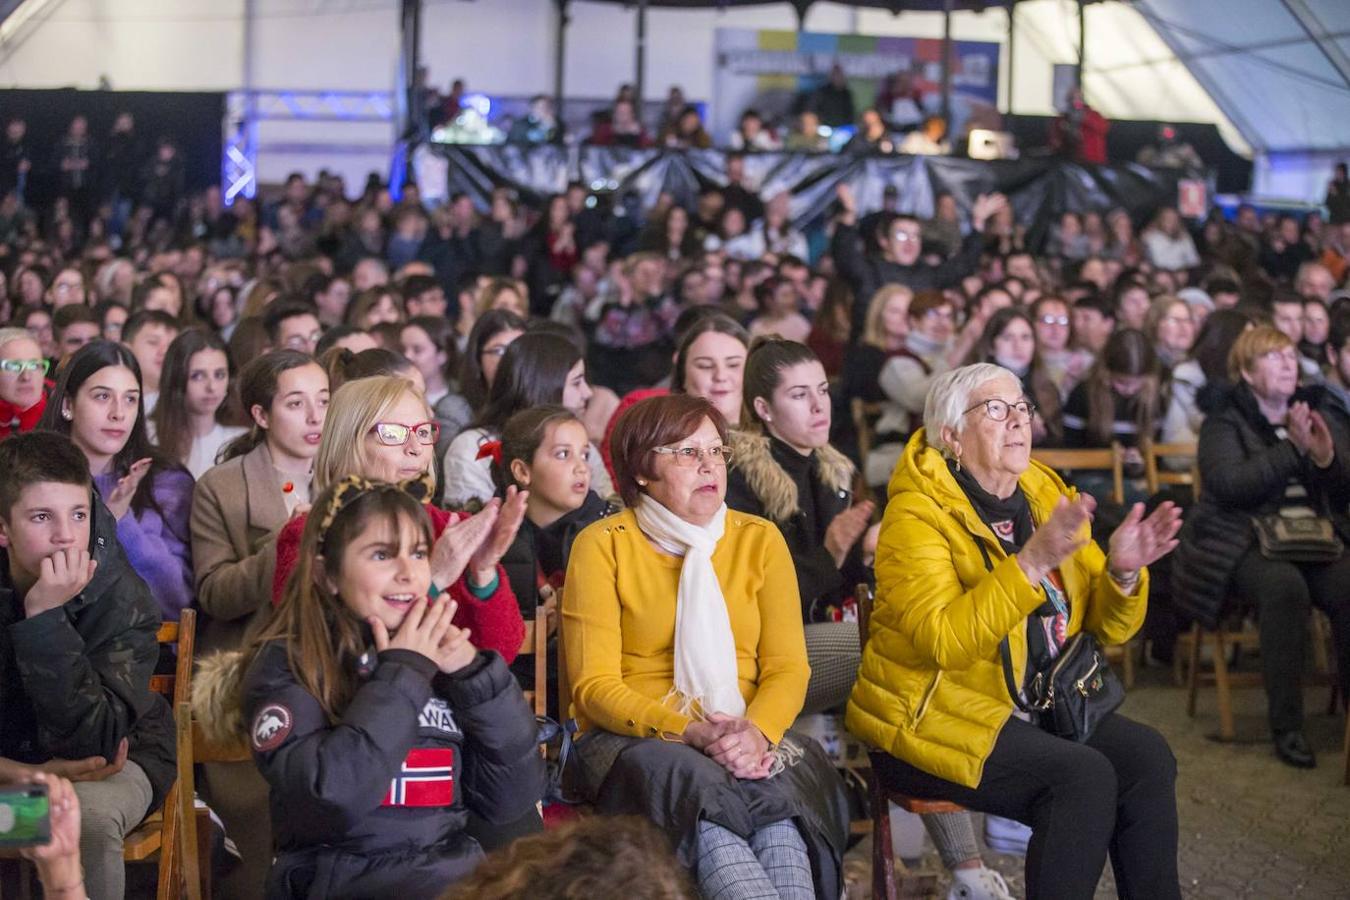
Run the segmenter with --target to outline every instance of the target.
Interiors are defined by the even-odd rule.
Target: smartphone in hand
[[[0,848],[21,848],[48,844],[51,840],[50,804],[47,785],[42,784],[0,786]]]

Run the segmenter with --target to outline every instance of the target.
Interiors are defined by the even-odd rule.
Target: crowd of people
[[[1020,153],[999,111],[985,104],[964,114],[955,133],[938,89],[923,89],[913,74],[900,70],[881,79],[870,92],[871,103],[858,101],[868,90],[856,90],[840,63],[835,63],[818,85],[798,91],[784,110],[773,113],[751,106],[743,109],[730,133],[714,136],[705,120],[705,105],[689,101],[680,85],[672,85],[657,111],[643,110],[632,84],[622,84],[609,102],[591,111],[587,127],[570,132],[549,95],[533,95],[522,112],[500,114],[489,123],[485,105],[470,103],[464,79],[456,78],[445,95],[432,87],[423,69],[411,95],[417,134],[450,143],[504,143],[525,146],[555,145],[575,141],[595,146],[643,149],[701,150],[717,146],[736,153],[785,152],[959,156],[989,151],[971,148],[972,132],[1001,135],[1000,156]],[[1032,153],[1053,155],[1081,163],[1104,164],[1109,160],[1107,136],[1112,123],[1086,102],[1082,91],[1075,87],[1067,92],[1044,147],[1028,148]],[[1138,149],[1134,159],[1141,164],[1203,176],[1206,162],[1173,125],[1162,125],[1154,141]]]
[[[537,804],[551,789],[518,656],[528,619],[557,630],[549,669],[569,682],[581,789],[599,813],[645,820],[669,851],[670,889],[716,898],[840,896],[850,808],[845,785],[820,745],[793,726],[804,713],[847,710],[848,728],[887,756],[876,776],[895,787],[1029,825],[1027,880],[1034,896],[1088,896],[1109,856],[1122,897],[1177,897],[1175,763],[1158,733],[1113,712],[1081,743],[1052,733],[1020,709],[1013,673],[1043,673],[1077,632],[1118,644],[1143,629],[1151,656],[1165,661],[1184,622],[1257,608],[1274,752],[1290,766],[1316,763],[1303,731],[1301,686],[1310,604],[1330,617],[1343,691],[1350,669],[1350,605],[1336,588],[1346,557],[1272,559],[1245,522],[1255,517],[1326,517],[1334,537],[1350,538],[1350,222],[1239,211],[1188,223],[1171,207],[1138,221],[1123,210],[1064,211],[1044,246],[1033,246],[1004,197],[938,198],[933,218],[861,206],[847,185],[809,238],[788,216],[786,195],[761,196],[737,156],[689,209],[664,196],[635,223],[574,184],[534,209],[503,188],[480,210],[467,195],[427,210],[412,185],[397,198],[374,176],[354,200],[336,175],[292,176],[266,199],[223,205],[218,189],[167,200],[152,177],[122,184],[105,157],[88,152],[47,211],[25,206],[23,154],[0,159],[0,620],[0,779],[46,779],[61,811],[74,807],[83,869],[44,863],[49,895],[123,896],[122,837],[161,804],[174,775],[172,714],[148,684],[160,664],[156,625],[198,611],[196,715],[214,739],[249,743],[253,762],[205,764],[199,784],[240,856],[225,882],[240,896],[433,896],[473,876],[486,851],[527,862],[543,825]],[[1008,898],[963,812],[926,817],[959,898]],[[1112,508],[1109,485],[1032,462],[1031,446],[1106,447],[1123,446],[1129,505]],[[1148,442],[1198,443],[1199,499],[1146,496],[1143,451]],[[860,651],[855,584],[877,586],[870,641]],[[1028,756],[1057,776],[1027,780]]]

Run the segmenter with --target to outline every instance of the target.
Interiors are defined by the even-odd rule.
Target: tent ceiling
[[[1350,148],[1350,74],[1338,66],[1350,53],[1350,4],[1342,0],[1137,0],[1134,6],[1183,62],[1252,145],[1268,152],[1332,151]]]

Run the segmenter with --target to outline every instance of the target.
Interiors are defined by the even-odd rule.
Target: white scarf
[[[684,520],[647,495],[633,508],[641,531],[656,545],[672,555],[683,557],[678,587],[674,644],[674,686],[671,698],[681,714],[705,716],[715,712],[742,717],[747,707],[739,689],[736,650],[725,599],[711,560],[712,555],[725,530],[726,507],[723,503],[708,526],[699,527]]]

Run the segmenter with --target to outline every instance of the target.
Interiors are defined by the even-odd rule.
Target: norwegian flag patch
[[[454,748],[414,748],[408,752],[399,772],[390,782],[390,788],[381,805],[388,807],[440,807],[454,805]]]

